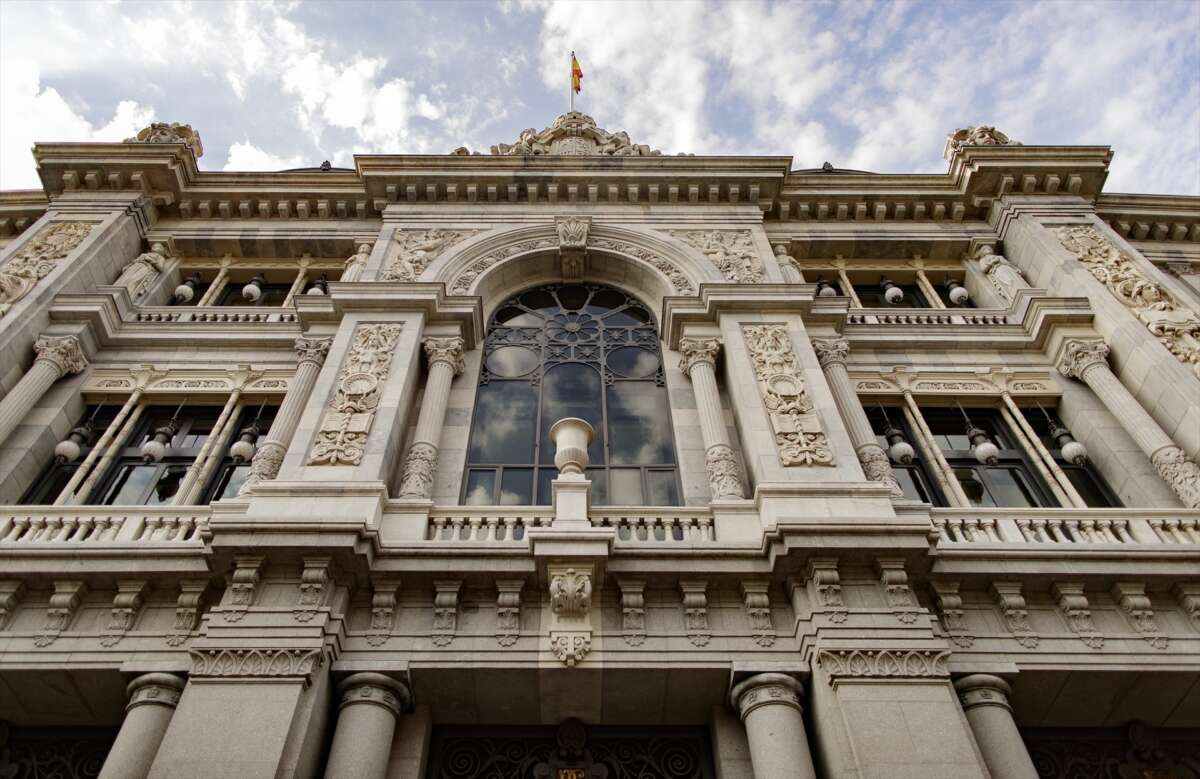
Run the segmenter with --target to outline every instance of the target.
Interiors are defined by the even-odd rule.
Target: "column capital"
[[[730,694],[730,701],[734,708],[738,710],[743,721],[757,708],[769,705],[783,705],[795,708],[798,712],[802,712],[803,685],[793,677],[779,673],[761,673],[744,680],[733,687]]]
[[[1090,369],[1102,365],[1106,368],[1109,348],[1102,339],[1067,339],[1061,346],[1055,368],[1063,375],[1069,378],[1083,379]]]
[[[423,345],[430,367],[439,362],[444,363],[450,366],[455,376],[460,375],[465,370],[464,353],[464,338],[457,336],[451,337],[430,337],[425,339]]]
[[[973,674],[959,679],[953,683],[965,711],[978,706],[998,706],[1011,711],[1008,699],[1012,691],[1010,685],[1002,678],[989,674]]]
[[[372,672],[363,672],[351,675],[342,681],[337,688],[341,698],[339,710],[355,704],[372,704],[386,709],[396,716],[411,703],[411,695],[407,686],[403,683],[385,675]]]
[[[184,680],[172,674],[164,673],[146,673],[132,680],[127,687],[128,703],[126,707],[126,712],[140,705],[156,705],[176,708],[185,685]]]
[[[821,368],[825,369],[831,365],[836,364],[845,365],[850,349],[849,341],[845,338],[834,338],[830,339],[812,339],[812,345],[816,353]]]
[[[689,376],[692,368],[699,364],[707,364],[714,367],[722,345],[720,339],[715,337],[682,337],[679,342],[679,351],[682,355],[679,366],[680,371]]]
[[[323,365],[332,343],[332,338],[298,337],[294,343],[294,347],[300,362],[312,362],[319,366]]]
[[[60,377],[67,374],[77,374],[87,367],[88,361],[84,355],[78,337],[71,335],[58,337],[54,336],[39,336],[33,347],[37,355],[37,361],[45,361],[51,363],[58,370]]]

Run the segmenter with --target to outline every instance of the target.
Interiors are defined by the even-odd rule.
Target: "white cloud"
[[[222,170],[243,172],[250,171],[277,171],[285,169],[301,167],[305,164],[300,156],[283,158],[265,151],[246,140],[242,142],[236,142],[229,147],[228,158]]]

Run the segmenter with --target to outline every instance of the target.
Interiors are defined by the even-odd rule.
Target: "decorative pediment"
[[[657,156],[662,154],[646,145],[633,143],[626,132],[619,131],[611,133],[597,126],[593,118],[579,112],[571,111],[556,118],[551,126],[540,131],[530,127],[523,131],[514,143],[502,143],[491,146],[491,154],[499,156],[553,155],[574,156],[600,155],[605,156]],[[453,154],[469,154],[465,147],[459,147]]]

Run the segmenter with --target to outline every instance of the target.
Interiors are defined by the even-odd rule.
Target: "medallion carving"
[[[457,230],[431,229],[429,230],[398,230],[394,236],[397,247],[394,255],[380,277],[383,281],[415,282],[434,260],[450,247],[479,232],[478,230]]]
[[[399,340],[403,328],[402,324],[360,324],[354,330],[350,349],[336,383],[336,391],[323,416],[316,440],[308,459],[308,465],[356,465],[361,462],[366,442],[391,364],[394,349]]]
[[[834,464],[833,455],[805,386],[786,326],[781,323],[755,326],[743,326],[743,332],[754,366],[759,388],[770,419],[781,461],[784,466],[830,466]]]
[[[0,317],[4,316],[12,307],[29,293],[39,281],[47,276],[74,250],[80,245],[94,226],[86,222],[58,222],[44,227],[0,268]]]
[[[766,280],[765,266],[759,256],[749,231],[695,230],[670,230],[671,235],[687,243],[706,257],[724,276],[728,281],[736,283],[760,283]]]

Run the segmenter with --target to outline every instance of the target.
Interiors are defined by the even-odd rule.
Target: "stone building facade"
[[[0,195],[0,776],[617,779],[1200,777],[1200,198],[1105,194],[1110,148],[1021,145],[988,126],[949,135],[946,174],[884,175],[838,169],[792,170],[790,157],[666,156],[573,112],[484,154],[355,157],[355,166],[262,173],[199,172],[200,137],[187,125],[155,125],[122,144],[39,143],[33,151],[45,189]]]

